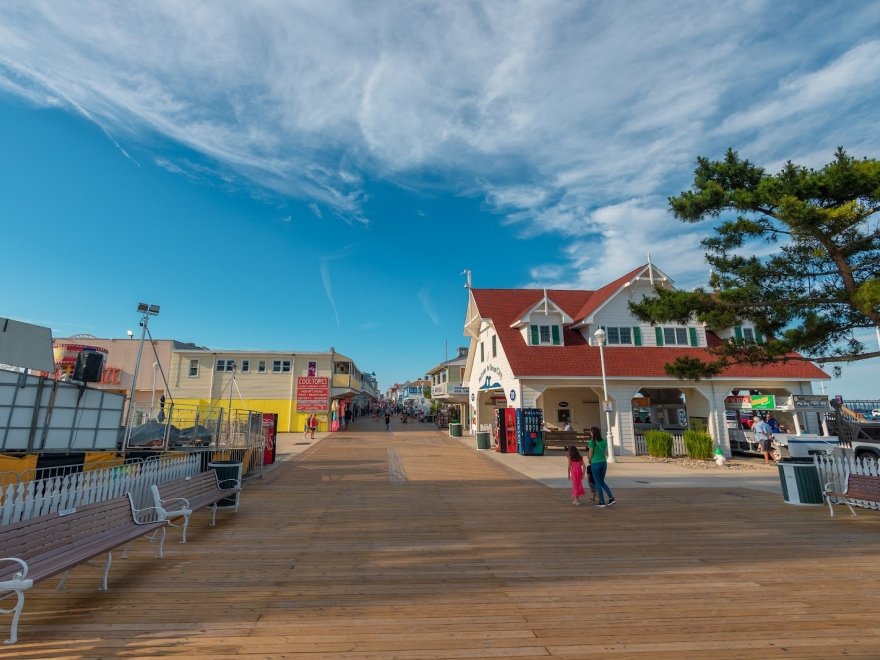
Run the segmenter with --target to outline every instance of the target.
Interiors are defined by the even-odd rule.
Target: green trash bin
[[[476,443],[477,449],[491,449],[491,437],[489,432],[476,432]]]
[[[462,423],[449,423],[449,435],[452,437],[462,437]]]
[[[811,458],[783,458],[777,463],[785,503],[800,505],[823,505],[823,491],[818,471]]]
[[[225,461],[215,461],[208,464],[208,468],[214,470],[221,488],[230,487],[237,485],[241,487],[243,463],[236,461],[227,460]],[[233,496],[225,498],[219,501],[217,505],[218,508],[238,508],[240,492]],[[235,485],[231,480],[235,480]]]

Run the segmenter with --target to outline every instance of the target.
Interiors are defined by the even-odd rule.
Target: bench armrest
[[[170,498],[159,501],[161,506],[157,508],[168,509],[167,505],[177,502],[180,502],[182,506],[180,508],[186,509],[190,508],[189,502],[186,498],[178,497]]]
[[[15,573],[12,577],[12,581],[16,581],[26,579],[28,572],[28,566],[27,562],[19,558],[11,557],[5,558],[0,558],[0,562],[7,562],[18,563],[21,567],[22,570]],[[2,581],[0,584],[4,584]]]
[[[142,525],[152,524],[155,522],[167,522],[162,519],[162,510],[158,507],[146,507],[142,509],[136,509],[132,506],[132,516],[135,524]],[[149,511],[152,511],[156,512],[156,520],[152,521],[144,520],[142,514]]]

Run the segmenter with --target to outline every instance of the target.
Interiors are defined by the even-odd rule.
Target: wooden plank
[[[280,462],[245,487],[239,512],[214,529],[205,515],[191,519],[187,545],[166,543],[166,560],[155,560],[153,546],[136,543],[127,560],[114,559],[110,592],[93,591],[99,568],[81,566],[70,575],[66,593],[43,583],[30,592],[15,647],[0,649],[0,658],[147,656],[346,658],[570,657],[736,658],[880,656],[880,631],[874,586],[880,577],[880,515],[828,517],[822,507],[792,507],[773,495],[740,489],[618,489],[619,504],[612,508],[572,507],[566,489],[554,490],[520,476],[444,434],[416,426],[412,432],[357,432],[357,426],[374,427],[365,419],[346,432],[331,436],[294,458]]]

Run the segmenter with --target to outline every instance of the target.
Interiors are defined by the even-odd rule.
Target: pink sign
[[[327,411],[330,393],[329,386],[329,377],[297,377],[297,412],[306,412]]]

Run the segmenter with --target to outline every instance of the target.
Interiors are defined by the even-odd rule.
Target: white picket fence
[[[151,506],[150,484],[159,484],[197,474],[201,463],[199,455],[165,457],[108,468],[10,484],[0,494],[0,526],[83,505],[115,498],[130,492],[137,509]]]
[[[880,467],[876,461],[869,459],[858,459],[850,454],[836,451],[833,455],[814,455],[813,459],[819,475],[820,483],[823,487],[829,483],[836,492],[841,492],[845,489],[848,475],[852,474],[861,475],[880,476]],[[880,503],[865,501],[850,501],[850,503],[861,507],[880,510]]]

